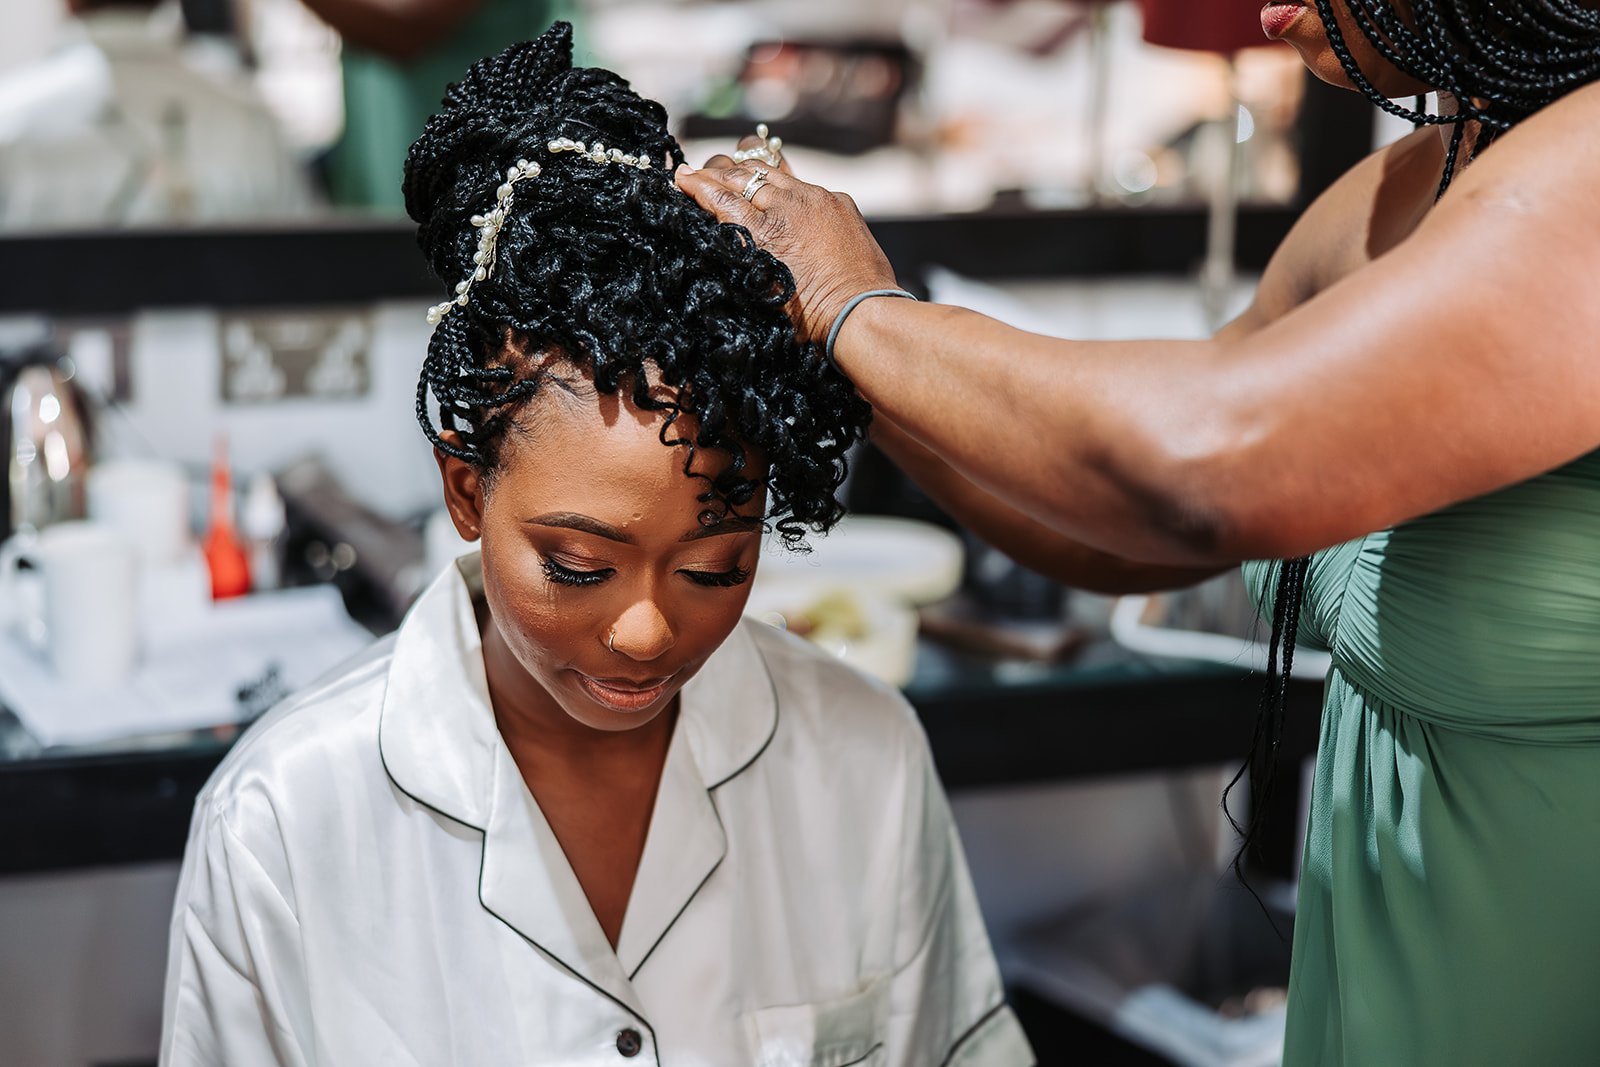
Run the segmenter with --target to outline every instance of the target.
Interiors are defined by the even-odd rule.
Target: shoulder
[[[881,756],[890,752],[920,754],[927,744],[913,708],[898,690],[851,667],[813,643],[759,621],[748,618],[741,623],[758,648],[771,674],[779,697],[781,731],[841,752],[869,750]]]
[[[366,763],[381,772],[377,749],[378,720],[393,652],[393,635],[379,640],[307,688],[287,698],[250,726],[212,775],[197,801],[197,808],[210,809],[231,826],[257,822],[251,815],[282,815],[286,797],[304,801],[327,790],[340,776],[359,772]]]
[[[1415,227],[1431,205],[1443,159],[1438,129],[1426,128],[1411,133],[1365,157],[1316,198],[1298,218],[1264,271],[1252,311],[1255,326],[1263,326],[1291,311],[1400,242]]]
[[[1594,83],[1573,92],[1537,112],[1500,136],[1461,176],[1441,202],[1441,207],[1471,202],[1523,219],[1553,220],[1565,231],[1577,226],[1586,230],[1600,221],[1600,201],[1592,193],[1600,177],[1600,146],[1592,132],[1600,120],[1600,83]]]

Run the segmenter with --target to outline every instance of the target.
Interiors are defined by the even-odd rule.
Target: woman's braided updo
[[[516,183],[497,241],[492,272],[436,326],[419,379],[416,416],[435,447],[493,477],[504,436],[521,408],[550,378],[541,368],[550,355],[588,372],[603,395],[625,388],[638,408],[668,413],[661,441],[685,449],[686,475],[699,449],[721,450],[732,458],[703,494],[707,522],[752,499],[763,486],[746,450],[764,456],[768,520],[788,544],[800,544],[807,528],[825,532],[843,513],[835,495],[845,475],[845,452],[864,436],[871,409],[811,344],[800,344],[785,307],[795,291],[792,274],[739,227],[719,223],[675,187],[671,171],[684,159],[659,104],[642,98],[610,70],[573,67],[571,27],[559,22],[539,38],[477,62],[447,94],[407,156],[403,187],[408,214],[419,224],[418,241],[435,274],[451,287],[472,274],[479,235],[469,219],[494,207],[506,169],[521,158],[540,163],[540,176]],[[652,160],[651,169],[595,163],[577,153],[551,154],[546,145],[555,138],[602,143]],[[692,417],[693,437],[672,429],[681,414]],[[430,414],[429,391],[438,403],[438,425]]]

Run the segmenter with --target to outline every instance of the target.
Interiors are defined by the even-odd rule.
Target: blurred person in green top
[[[401,177],[405,154],[439,104],[447,85],[456,80],[473,61],[519,41],[537,38],[556,18],[571,20],[576,0],[305,0],[306,5],[340,34],[343,42],[344,132],[331,153],[329,171],[330,194],[338,205],[402,212]]]

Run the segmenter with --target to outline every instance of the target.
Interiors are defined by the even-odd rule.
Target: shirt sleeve
[[[886,1063],[892,1067],[955,1065],[962,1067],[1027,1067],[1036,1061],[1020,1025],[1008,1005],[953,819],[921,731],[916,729],[906,775],[904,846],[896,944],[897,965],[891,981]]]
[[[201,799],[191,827],[171,926],[160,1058],[161,1067],[281,1067],[310,1064],[309,1015],[299,925],[288,896],[205,796]]]

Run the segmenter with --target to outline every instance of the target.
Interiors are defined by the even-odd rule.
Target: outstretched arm
[[[1575,93],[1514,129],[1461,176],[1446,197],[1399,247],[1245,338],[1189,342],[1079,343],[1032,335],[963,309],[883,298],[862,303],[841,333],[836,353],[841,366],[879,411],[969,479],[1065,537],[1116,555],[1184,566],[1299,555],[1534,476],[1600,446],[1600,376],[1593,372],[1592,340],[1600,331],[1600,305],[1588,293],[1600,227],[1600,144],[1582,134],[1600,120],[1600,87]],[[800,285],[796,309],[807,335],[820,337],[850,294],[893,284],[893,274],[848,199],[779,174],[748,204],[741,196],[744,168],[709,168],[678,178],[684,189],[721,217],[741,223],[792,267]]]

